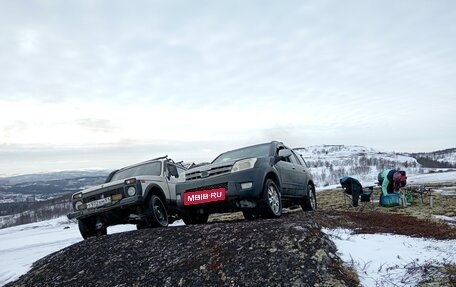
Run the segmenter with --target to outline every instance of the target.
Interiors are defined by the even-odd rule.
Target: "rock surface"
[[[277,219],[266,219],[250,221],[242,220],[215,222],[204,225],[185,226],[133,231],[92,238],[73,245],[52,254],[34,263],[31,270],[16,281],[5,286],[358,286],[359,282],[355,273],[343,263],[336,254],[336,247],[322,231],[317,221],[318,212],[294,212]]]

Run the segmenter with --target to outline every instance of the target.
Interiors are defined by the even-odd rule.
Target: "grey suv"
[[[166,226],[177,217],[178,213],[176,209],[176,195],[175,191],[176,183],[185,180],[185,174],[186,168],[165,156],[119,169],[112,172],[107,178],[105,183],[73,194],[72,199],[74,212],[67,215],[69,219],[77,218],[81,235],[85,239],[92,236],[103,235],[107,233],[107,227],[118,224],[133,223],[140,229],[148,227],[157,227]]]
[[[178,183],[176,190],[176,197],[178,206],[182,211],[183,220],[187,224],[207,223],[209,214],[234,211],[242,211],[245,218],[250,219],[257,217],[280,217],[282,213],[282,208],[300,205],[306,211],[317,209],[317,203],[315,193],[315,186],[312,176],[306,163],[302,156],[280,142],[274,141],[272,142],[250,146],[222,153],[210,164],[191,169],[186,172],[186,181]]]

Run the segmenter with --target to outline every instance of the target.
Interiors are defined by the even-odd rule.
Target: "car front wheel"
[[[90,237],[96,236],[97,234],[96,227],[95,229],[95,224],[92,224],[92,220],[86,219],[87,220],[79,219],[78,221],[78,225],[80,233],[84,240]]]
[[[153,227],[164,227],[168,226],[168,216],[166,208],[160,197],[156,195],[152,195],[149,201],[149,209],[151,213],[150,220],[150,226]]]
[[[261,212],[264,217],[269,218],[279,218],[282,214],[282,208],[281,195],[279,189],[274,181],[268,178],[265,182],[263,189],[263,198],[261,204],[262,210]]]

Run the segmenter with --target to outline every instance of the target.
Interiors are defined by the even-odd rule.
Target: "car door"
[[[294,164],[295,168],[295,188],[294,188],[296,196],[302,197],[306,191],[310,176],[309,171],[302,158],[292,150],[293,155],[291,158],[291,162]]]
[[[281,178],[282,195],[287,196],[293,196],[296,192],[296,185],[297,179],[296,168],[295,164],[292,163],[290,159],[293,155],[290,149],[285,148],[281,148],[278,152],[278,156],[283,156],[284,158],[276,163],[276,167],[278,171]]]
[[[185,181],[185,169],[177,165],[171,163],[167,163],[167,169],[165,173],[167,181],[169,192],[169,199],[173,202],[177,201],[176,200],[176,183]]]

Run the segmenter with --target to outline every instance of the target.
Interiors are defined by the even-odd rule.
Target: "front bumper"
[[[88,217],[93,215],[105,213],[117,209],[126,209],[135,206],[143,204],[144,200],[143,195],[137,195],[131,197],[123,198],[119,201],[113,202],[109,205],[101,206],[97,208],[80,210],[72,212],[67,215],[68,219],[72,219],[76,218],[76,219]]]
[[[198,208],[203,207],[209,210],[211,206],[221,212],[230,209],[242,209],[243,205],[245,207],[254,207],[251,205],[249,206],[249,202],[256,202],[262,195],[264,179],[264,172],[258,168],[254,168],[242,171],[209,178],[183,182],[176,185],[177,205],[179,209],[192,208]],[[224,201],[219,201],[188,206],[184,206],[184,192],[190,192],[218,188],[223,186],[226,190],[226,197]],[[249,188],[242,188],[240,184],[252,182],[252,186]]]

